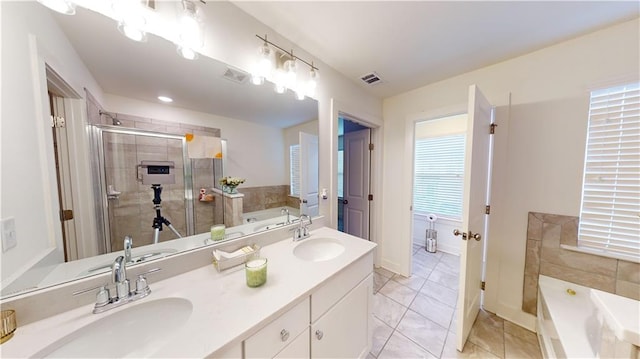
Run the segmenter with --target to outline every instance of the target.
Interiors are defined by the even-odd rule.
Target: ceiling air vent
[[[243,71],[237,70],[238,69],[227,68],[227,69],[223,75],[223,77],[231,81],[242,84],[243,83],[249,78],[249,74]]]
[[[361,80],[368,85],[372,85],[377,84],[382,82],[382,80],[378,74],[374,72],[372,72],[364,75],[360,77]]]

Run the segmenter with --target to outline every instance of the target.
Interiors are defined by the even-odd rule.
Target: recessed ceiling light
[[[157,98],[161,101],[167,103],[173,102],[173,99],[169,97],[165,96],[158,96]]]

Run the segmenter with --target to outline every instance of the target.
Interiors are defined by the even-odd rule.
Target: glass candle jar
[[[262,285],[266,282],[267,278],[267,258],[259,258],[251,260],[245,263],[246,283],[248,287],[258,287]]]
[[[225,225],[213,225],[215,226],[211,226],[211,240],[214,241],[218,241],[224,239],[225,233]]]

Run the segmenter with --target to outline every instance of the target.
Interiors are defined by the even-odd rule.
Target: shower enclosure
[[[217,167],[219,172],[223,166],[214,163],[214,159],[192,159],[188,157],[185,136],[124,127],[103,125],[92,125],[91,130],[94,159],[94,190],[98,199],[96,206],[100,253],[106,253],[122,250],[125,236],[132,236],[136,247],[153,243],[154,235],[153,225],[156,212],[153,201],[154,191],[151,186],[142,184],[142,169],[140,165],[144,161],[168,161],[173,163],[172,172],[175,176],[175,183],[162,184],[160,209],[161,215],[169,221],[182,237],[208,231],[211,225],[223,222],[223,205],[219,198],[209,196],[207,201],[199,201],[201,189],[210,194],[215,183],[214,179],[222,175],[213,173]],[[178,238],[168,227],[164,226],[159,237],[160,242]]]

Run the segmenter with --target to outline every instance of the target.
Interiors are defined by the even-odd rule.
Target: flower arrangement
[[[222,177],[219,181],[223,188],[223,190],[229,193],[237,193],[236,188],[236,187],[245,182],[244,178],[225,176],[227,177]]]

